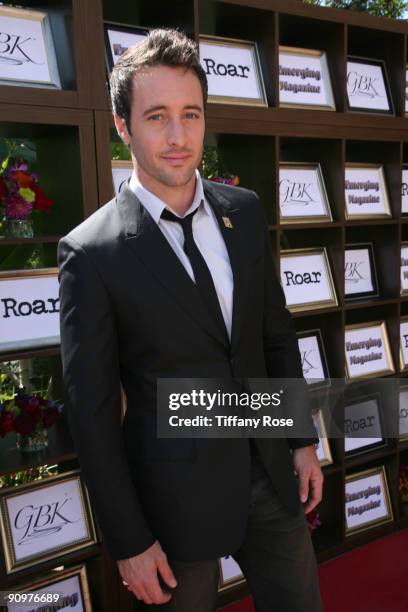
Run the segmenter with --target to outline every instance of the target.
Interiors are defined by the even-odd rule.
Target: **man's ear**
[[[130,139],[127,128],[126,123],[122,118],[115,114],[113,114],[114,121],[117,132],[120,137],[127,146],[129,146],[130,140]]]

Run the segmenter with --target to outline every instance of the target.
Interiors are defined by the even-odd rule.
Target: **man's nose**
[[[185,142],[185,130],[183,125],[181,121],[176,119],[169,121],[168,128],[167,138],[169,145],[174,146],[183,146]]]

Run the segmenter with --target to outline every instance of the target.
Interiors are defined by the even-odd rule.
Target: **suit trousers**
[[[275,490],[256,453],[252,452],[252,471],[251,496],[246,533],[241,547],[231,555],[240,566],[247,582],[253,598],[256,612],[323,612],[319,588],[316,559],[304,511],[302,506],[297,516],[290,516],[280,502]],[[145,611],[180,612],[215,612],[217,605],[217,594],[219,578],[218,559],[193,562],[182,562],[170,559],[169,562],[179,584],[172,592],[172,599],[168,603],[161,605],[145,605],[141,608]]]

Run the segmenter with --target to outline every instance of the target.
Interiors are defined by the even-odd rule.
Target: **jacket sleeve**
[[[264,248],[265,271],[263,336],[265,361],[269,378],[286,378],[301,379],[300,385],[304,387],[304,391],[296,397],[302,396],[301,417],[302,424],[301,429],[308,432],[308,437],[302,438],[288,437],[288,443],[292,450],[318,443],[319,439],[311,416],[310,401],[306,381],[304,380],[300,354],[296,332],[292,316],[287,308],[285,295],[277,276],[271,245],[268,226],[262,204],[258,196],[254,193],[260,210]]]
[[[103,281],[84,248],[73,239],[66,236],[58,244],[61,352],[65,389],[68,401],[68,419],[84,480],[110,555],[115,559],[127,558],[139,554],[153,544],[155,540],[146,523],[135,487],[132,481],[124,450],[120,413],[120,379],[117,336],[113,309]]]

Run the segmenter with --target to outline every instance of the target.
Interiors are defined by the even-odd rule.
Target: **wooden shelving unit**
[[[344,377],[344,328],[348,324],[385,318],[394,362],[399,367],[399,318],[408,314],[408,298],[400,296],[400,244],[408,238],[408,219],[401,216],[401,183],[403,163],[408,162],[408,121],[405,117],[405,68],[408,58],[408,24],[359,13],[320,8],[292,0],[160,0],[115,1],[108,0],[19,1],[25,8],[42,8],[51,14],[54,31],[64,31],[55,48],[64,86],[63,91],[0,86],[0,136],[29,137],[37,141],[40,175],[48,194],[58,201],[56,216],[34,240],[0,240],[0,263],[15,246],[39,244],[48,246],[50,265],[55,265],[56,243],[61,236],[114,196],[111,178],[110,142],[117,140],[111,116],[106,76],[103,31],[103,21],[146,27],[180,27],[197,40],[203,34],[258,41],[269,108],[240,107],[226,104],[209,105],[207,119],[208,142],[217,145],[224,167],[240,176],[241,185],[255,190],[262,197],[269,224],[271,242],[279,271],[280,249],[319,246],[326,246],[339,302],[339,306],[293,314],[297,331],[320,328],[326,347],[331,378]],[[313,535],[318,560],[322,562],[372,540],[408,527],[408,511],[398,500],[398,467],[401,461],[408,462],[408,444],[391,439],[387,447],[346,459],[340,439],[331,441],[334,464],[325,467],[324,499],[319,508],[323,526]],[[278,93],[278,45],[298,46],[326,50],[337,112],[279,108]],[[280,161],[320,162],[333,216],[333,223],[280,224],[278,200],[278,171]],[[386,467],[395,520],[386,525],[346,538],[344,524],[344,484],[347,473],[381,465]],[[346,220],[344,210],[344,171],[346,162],[380,162],[384,167],[393,218],[385,220]],[[385,60],[396,113],[394,117],[347,111],[346,64],[348,54]],[[138,610],[138,604],[120,584],[115,565],[108,558],[101,543],[84,553],[61,558],[61,564],[87,559],[94,610],[109,611]],[[347,304],[344,298],[344,252],[346,243],[373,241],[379,281],[380,297]],[[28,461],[11,449],[9,439],[0,440],[0,475],[37,464],[58,462],[63,470],[78,465],[65,423],[60,425],[46,454]],[[0,571],[0,585],[15,585],[50,568],[50,563],[6,578],[3,567]],[[0,356],[1,361],[31,357],[37,354],[59,356],[58,347]],[[245,585],[221,593],[220,606],[246,595]],[[396,377],[407,375],[397,371]]]

